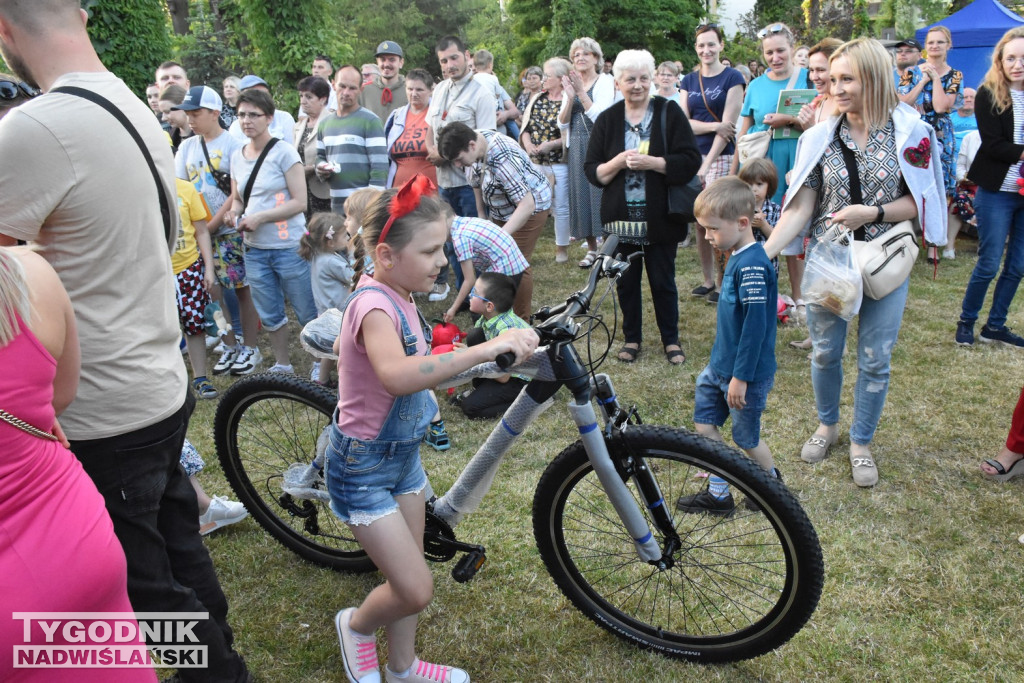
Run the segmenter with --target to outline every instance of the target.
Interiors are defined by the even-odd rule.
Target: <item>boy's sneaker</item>
[[[214,496],[206,513],[199,517],[200,535],[206,535],[218,529],[238,522],[249,515],[242,503],[228,500],[221,496]]]
[[[730,492],[722,499],[715,498],[706,487],[699,493],[680,497],[676,503],[676,509],[686,513],[705,513],[717,516],[730,516],[735,510],[735,504]]]
[[[973,330],[973,323],[960,320],[957,324],[957,328],[955,336],[955,343],[962,346],[971,346],[974,344],[975,338]]]
[[[217,336],[207,334],[205,341],[207,350],[217,346],[221,339]]]
[[[443,420],[431,423],[424,438],[426,443],[438,451],[444,451],[449,449],[451,444],[450,439]]]
[[[206,376],[201,376],[193,380],[192,387],[200,399],[212,399],[218,397],[218,392]]]
[[[225,374],[231,370],[242,349],[240,348],[226,348],[221,354],[219,359],[213,368],[213,374],[218,375]]]
[[[436,302],[443,301],[447,298],[450,289],[448,283],[435,283],[428,296],[428,300],[431,302]]]
[[[379,663],[376,650],[376,639],[374,635],[363,635],[352,630],[349,625],[351,617],[355,613],[355,608],[348,608],[337,613],[335,620],[346,675],[349,683],[380,683]]]
[[[271,373],[288,374],[294,374],[294,367],[290,364],[286,365],[278,363],[276,363],[267,370]]]
[[[400,677],[385,666],[385,683],[470,683],[469,674],[463,670],[443,665],[426,662],[416,658],[406,677]]]
[[[259,366],[263,359],[261,353],[257,347],[253,346],[242,346],[230,369],[231,375],[246,375],[251,373]]]
[[[312,365],[310,373],[310,379],[314,382],[319,382],[320,370],[321,365],[320,361],[315,361]]]
[[[996,342],[1015,347],[1024,347],[1024,338],[1015,334],[1007,327],[995,329],[986,324],[982,329],[979,335],[980,341],[987,343]]]

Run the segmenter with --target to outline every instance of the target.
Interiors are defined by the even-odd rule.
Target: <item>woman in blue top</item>
[[[794,35],[784,23],[774,23],[761,30],[758,34],[767,71],[749,83],[741,111],[740,137],[748,133],[797,127],[797,117],[777,113],[779,95],[782,90],[805,88],[808,70],[796,67],[793,61]],[[781,206],[788,187],[786,175],[794,167],[798,135],[795,129],[792,138],[771,141],[766,157],[775,164],[780,184],[771,199]],[[792,294],[799,316],[804,314],[801,286],[804,262],[797,258],[803,251],[803,237],[798,235],[780,253],[785,256]],[[738,156],[733,157],[731,173],[738,172]]]
[[[740,72],[724,64],[720,58],[723,47],[723,33],[716,24],[702,24],[696,28],[695,47],[700,63],[699,71],[688,73],[682,81],[679,103],[690,122],[703,160],[698,175],[705,187],[719,178],[729,174],[734,152],[735,124],[739,116],[746,81]],[[704,281],[690,293],[699,298],[715,292],[712,250],[710,243],[706,240],[704,228],[697,223],[696,227],[698,252]]]

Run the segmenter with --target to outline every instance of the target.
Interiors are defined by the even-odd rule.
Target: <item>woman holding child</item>
[[[840,113],[801,135],[792,176],[792,190],[786,198],[779,223],[764,247],[769,257],[775,256],[809,225],[812,245],[808,253],[809,264],[815,257],[813,246],[817,241],[853,234],[855,240],[872,241],[903,220],[918,221],[928,242],[944,244],[946,227],[941,163],[933,156],[938,146],[933,129],[922,121],[915,110],[897,100],[891,73],[891,60],[882,45],[874,39],[861,38],[841,45],[830,59],[831,92]],[[859,486],[873,486],[879,478],[870,447],[888,392],[891,354],[898,335],[908,291],[909,278],[889,294],[877,300],[864,297],[858,320],[858,373],[854,395],[854,413],[850,431],[850,457],[853,481]],[[820,425],[804,445],[800,457],[806,462],[820,462],[838,438],[839,407],[843,376],[841,357],[847,335],[848,321],[814,304],[808,309],[808,326],[813,345],[811,375]],[[865,203],[851,204],[851,183],[843,148],[852,152]]]
[[[624,345],[618,353],[619,361],[632,362],[639,356],[642,338],[642,300],[640,286],[641,272],[645,266],[666,360],[677,366],[686,360],[678,339],[678,296],[675,280],[675,261],[678,242],[684,238],[684,227],[673,223],[667,217],[668,184],[687,184],[700,167],[701,159],[689,122],[678,105],[659,96],[649,96],[655,69],[654,58],[645,50],[624,50],[618,54],[613,69],[616,84],[625,99],[606,109],[598,118],[590,138],[584,169],[589,181],[601,189],[601,218],[604,232],[618,234],[623,256],[638,252],[644,255],[618,280],[617,291],[623,312]]]

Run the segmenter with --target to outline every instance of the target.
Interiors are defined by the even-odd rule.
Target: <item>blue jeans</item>
[[[901,286],[879,301],[864,297],[858,318],[858,347],[857,351],[858,371],[854,395],[854,415],[850,430],[851,442],[865,446],[872,441],[888,392],[891,355],[898,336],[909,287],[909,277]],[[809,331],[813,346],[811,375],[819,421],[826,426],[839,423],[839,409],[843,378],[842,353],[847,336],[848,322],[817,305],[809,305],[807,314]]]
[[[1014,192],[992,192],[979,187],[975,199],[975,208],[978,221],[978,258],[965,292],[962,304],[961,321],[973,323],[978,319],[990,282],[997,274],[1005,247],[1006,255],[1002,271],[996,284],[987,323],[990,328],[999,329],[1004,328],[1009,307],[1015,295],[1024,271],[1024,197]]]
[[[741,409],[730,409],[726,399],[731,378],[717,374],[709,364],[705,367],[696,380],[694,419],[695,424],[723,426],[727,417],[732,417],[732,439],[741,448],[747,450],[753,449],[760,443],[761,417],[766,406],[767,397],[773,385],[773,378],[748,383],[745,397],[746,405]]]
[[[468,185],[449,188],[440,188],[439,193],[441,198],[449,204],[458,216],[471,217],[478,217],[475,195],[472,187]],[[443,267],[436,281],[441,284],[447,282],[449,269],[455,273],[455,284],[456,290],[460,290],[465,279],[462,271],[450,239],[445,244],[445,252],[449,264]]]
[[[247,276],[254,304],[264,327],[271,332],[287,325],[287,315],[285,309],[285,296],[291,304],[301,324],[304,325],[318,317],[311,287],[310,264],[300,257],[295,249],[266,249],[247,247],[245,257]]]

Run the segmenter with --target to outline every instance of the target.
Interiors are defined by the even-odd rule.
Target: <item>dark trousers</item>
[[[465,415],[470,418],[493,418],[501,416],[518,396],[527,382],[519,378],[513,377],[504,383],[488,378],[474,380],[474,389],[467,397],[462,400],[461,406]]]
[[[71,448],[104,497],[107,509],[127,558],[129,598],[136,612],[208,612],[210,618],[200,621],[193,631],[201,645],[208,646],[209,667],[205,669],[180,669],[178,675],[180,681],[248,681],[250,676],[241,657],[232,649],[233,633],[227,622],[228,603],[216,577],[212,561],[199,533],[197,497],[179,461],[190,415],[195,405],[195,398],[189,393],[183,406],[171,417],[136,431],[104,439],[71,442]]]
[[[637,252],[643,252],[643,257],[632,260],[629,268],[617,282],[617,292],[623,315],[623,330],[626,343],[640,343],[642,339],[642,306],[641,275],[645,266],[656,318],[663,346],[677,345],[679,340],[678,329],[679,322],[678,295],[675,278],[676,243],[643,245],[620,243],[617,250],[625,257]]]

